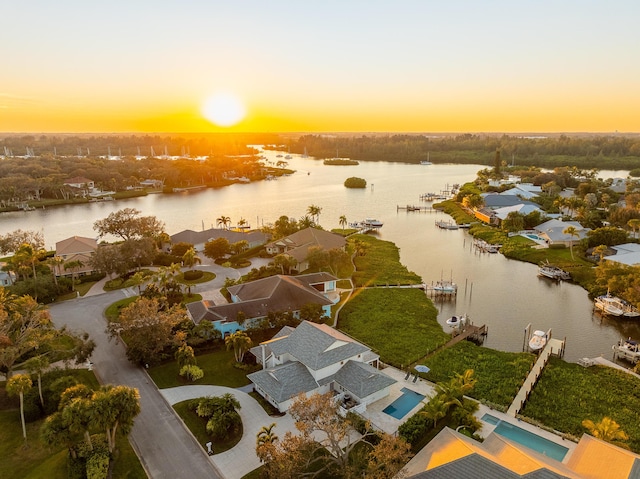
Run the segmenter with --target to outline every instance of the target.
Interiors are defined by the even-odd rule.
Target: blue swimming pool
[[[489,414],[485,414],[481,419],[489,424],[496,425],[494,432],[536,451],[559,461],[563,460],[568,451],[567,448],[547,439],[509,423],[501,420]]]
[[[537,235],[533,234],[527,234],[523,236],[525,236],[528,238],[533,240],[536,241],[544,242],[545,240],[541,237]]]
[[[425,396],[407,388],[402,388],[401,390],[403,394],[392,403],[385,408],[383,412],[397,419],[401,419],[423,400]]]

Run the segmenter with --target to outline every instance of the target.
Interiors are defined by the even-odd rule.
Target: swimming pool
[[[541,237],[537,235],[533,234],[525,234],[526,237],[535,241],[539,241],[544,242],[545,240]]]
[[[392,403],[385,408],[383,412],[397,419],[401,419],[423,400],[425,396],[407,388],[402,388],[400,392],[404,393]]]
[[[501,420],[489,414],[485,414],[481,419],[489,424],[496,425],[494,432],[536,451],[559,461],[563,460],[568,451],[568,448],[507,422]]]

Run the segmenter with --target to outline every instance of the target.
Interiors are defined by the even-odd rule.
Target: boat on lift
[[[624,301],[617,297],[612,295],[608,292],[607,294],[596,297],[594,300],[595,307],[601,311],[605,314],[612,316],[617,317],[623,316],[625,312],[624,309]]]
[[[640,345],[637,341],[633,340],[629,337],[627,340],[621,339],[618,344],[613,346],[614,353],[615,357],[624,359],[629,361],[634,364],[638,363],[640,360]]]
[[[536,352],[544,348],[547,342],[547,336],[545,332],[540,330],[535,330],[532,335],[529,341],[529,347],[532,351]]]
[[[464,326],[468,323],[468,318],[466,314],[459,316],[455,316],[457,315],[452,316],[446,320],[446,324],[452,328],[458,328]]]

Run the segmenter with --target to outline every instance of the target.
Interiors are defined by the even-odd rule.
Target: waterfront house
[[[267,253],[274,255],[283,254],[295,259],[297,263],[297,271],[303,271],[308,268],[308,263],[307,259],[311,248],[317,247],[328,251],[335,248],[344,250],[346,243],[345,238],[338,234],[314,228],[309,227],[269,243],[266,246]]]
[[[287,410],[297,395],[302,394],[311,395],[315,393],[322,394],[333,391],[344,409],[353,408],[360,412],[365,411],[367,405],[389,395],[390,388],[396,381],[378,370],[379,356],[369,348],[327,325],[303,321],[295,328],[285,327],[271,339],[250,350],[264,369],[247,376],[254,385],[254,389],[270,403],[282,412]]]
[[[74,236],[56,243],[56,256],[60,258],[64,263],[54,266],[56,276],[81,276],[92,273],[95,271],[91,263],[91,259],[98,247],[96,239],[86,237]],[[77,261],[81,262],[81,266],[67,269],[64,264]]]
[[[549,245],[564,245],[568,247],[576,244],[586,236],[590,228],[586,228],[576,221],[564,221],[560,219],[551,219],[535,227],[534,229],[538,235],[546,240]],[[564,232],[569,226],[573,226],[576,230],[576,235],[574,236]]]
[[[205,300],[188,304],[187,311],[191,319],[197,324],[203,321],[211,321],[215,328],[220,331],[223,337],[254,324],[267,317],[270,312],[289,312],[295,317],[299,317],[300,311],[306,304],[317,304],[321,306],[325,316],[331,316],[331,306],[339,301],[339,294],[336,288],[337,277],[324,272],[295,276],[277,275],[242,284],[227,287],[232,303],[220,304],[216,305],[213,301]]]
[[[640,244],[636,243],[627,243],[608,247],[612,250],[616,252],[612,255],[604,256],[603,260],[615,262],[630,266],[635,266],[640,265]]]
[[[227,239],[231,245],[242,240],[248,241],[248,249],[265,244],[270,236],[260,231],[252,231],[244,232],[210,228],[199,232],[192,230],[184,230],[171,236],[171,243],[174,244],[182,242],[193,244],[196,251],[203,251],[205,243],[222,237]]]
[[[636,478],[640,469],[640,456],[588,435],[584,434],[575,448],[569,449],[562,461],[553,458],[548,455],[523,446],[512,440],[493,432],[488,435],[482,443],[472,439],[449,428],[445,428],[411,459],[405,469],[411,479],[447,479],[453,477],[499,478],[506,479],[534,478],[559,479],[563,478],[580,479],[627,479]]]
[[[78,176],[64,180],[63,184],[72,188],[76,194],[76,196],[86,196],[95,191],[95,184],[93,180],[83,177]]]

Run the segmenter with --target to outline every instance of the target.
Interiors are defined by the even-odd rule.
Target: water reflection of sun
[[[202,114],[207,120],[216,125],[222,127],[228,127],[233,126],[240,122],[245,117],[246,111],[245,107],[241,100],[233,93],[225,91],[216,93],[207,98],[203,104],[201,110]]]

